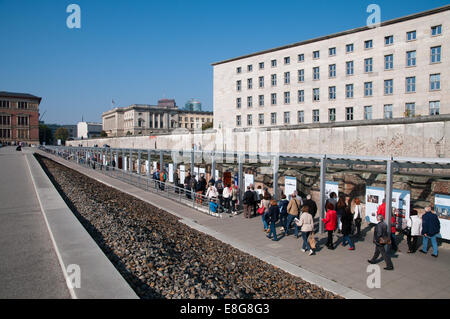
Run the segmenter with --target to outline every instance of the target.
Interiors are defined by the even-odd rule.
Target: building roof
[[[363,31],[371,29],[368,25],[363,27],[361,27],[349,30],[315,38],[283,46],[261,51],[254,53],[233,58],[213,63],[212,62],[212,66],[214,66],[250,57],[277,51],[299,46],[304,45],[311,43],[329,39],[346,35]],[[430,15],[450,10],[450,5],[446,5],[441,7],[417,13],[383,22],[380,23],[380,26],[385,26]]]
[[[42,98],[26,93],[8,92],[4,91],[0,91],[0,97],[17,98],[34,99],[38,99],[39,101],[40,102]]]

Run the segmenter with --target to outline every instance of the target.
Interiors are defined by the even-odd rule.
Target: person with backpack
[[[427,254],[428,240],[431,240],[432,245],[433,249],[432,257],[438,257],[438,253],[437,236],[440,232],[440,223],[439,219],[436,214],[432,214],[431,207],[425,207],[425,213],[422,217],[422,224],[423,246],[420,251],[425,254]]]
[[[247,218],[251,218],[251,211],[253,207],[253,193],[250,188],[250,186],[247,186],[247,190],[244,194],[243,198],[244,210],[244,217]]]
[[[296,196],[296,192],[295,191],[292,195],[291,199],[288,204],[287,209],[288,215],[286,223],[285,231],[285,235],[288,236],[290,225],[294,219],[294,218],[298,218],[301,206],[301,204],[299,200],[298,200]],[[298,238],[298,228],[297,224],[294,223],[294,233],[296,238]]]
[[[271,200],[270,205],[269,211],[266,215],[266,222],[270,225],[269,228],[269,232],[267,236],[270,240],[271,239],[273,234],[273,241],[278,241],[277,235],[276,232],[276,228],[275,224],[278,220],[279,216],[279,208],[277,204],[276,200]]]
[[[300,220],[296,219],[296,225],[301,228],[303,241],[302,250],[304,252],[309,251],[309,255],[313,255],[315,253],[314,252],[309,243],[308,239],[311,233],[313,232],[314,228],[314,223],[312,215],[309,212],[309,206],[303,206],[301,210],[302,210],[302,212],[300,216]]]
[[[281,201],[279,202],[280,212],[280,219],[281,231],[283,232],[285,231],[288,215],[287,207],[288,207],[289,202],[287,199],[285,194],[283,194],[282,197]]]

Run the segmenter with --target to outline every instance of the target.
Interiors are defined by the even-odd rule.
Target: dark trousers
[[[418,236],[407,235],[407,242],[409,251],[414,252],[416,252],[417,248],[418,238]]]
[[[362,220],[360,218],[356,218],[358,219],[355,219],[355,223],[356,233],[357,236],[360,236],[361,232],[360,233],[361,228],[361,224]]]
[[[326,245],[328,247],[332,247],[333,245],[333,232],[332,230],[328,230],[327,233],[328,233],[328,237]]]
[[[290,225],[297,216],[296,216],[289,214],[288,215],[286,225],[285,231],[285,235],[288,235],[288,230],[289,232]],[[296,237],[297,238],[298,238],[298,234],[299,230],[297,225],[294,221],[294,233]]]
[[[393,267],[393,265],[390,257],[386,251],[384,245],[375,245],[375,251],[374,255],[371,260],[374,261],[378,258],[380,254],[381,254],[385,261],[387,267]]]
[[[244,204],[244,217],[247,218],[251,218],[251,213],[252,205]]]

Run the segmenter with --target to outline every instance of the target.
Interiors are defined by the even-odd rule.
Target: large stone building
[[[147,135],[157,133],[166,133],[178,128],[184,128],[189,130],[198,128],[201,129],[203,123],[208,122],[212,122],[213,113],[204,111],[194,111],[182,110],[177,107],[175,100],[168,99],[158,100],[158,105],[134,104],[130,106],[115,108],[102,114],[103,130],[110,136]]]
[[[39,105],[41,101],[41,98],[33,95],[24,93],[0,92],[0,142],[3,144],[18,144],[20,141],[26,145],[39,145]]]
[[[95,137],[100,137],[100,136],[102,129],[102,123],[90,122],[78,122],[77,125],[77,135],[78,139],[84,138],[83,139]]]
[[[325,127],[365,125],[372,124],[390,126],[399,118],[412,117],[411,124],[420,117],[420,121],[437,121],[441,114],[449,114],[450,48],[450,5],[384,22],[373,28],[366,26],[214,63],[214,128],[231,128],[238,131],[258,128],[301,129],[306,130]]]

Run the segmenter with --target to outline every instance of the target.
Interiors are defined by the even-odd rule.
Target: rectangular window
[[[298,57],[298,62],[300,62],[304,61],[304,54],[299,54]]]
[[[237,109],[241,108],[241,98],[236,98],[236,108],[239,108]],[[186,120],[187,122],[187,117]]]
[[[384,93],[385,95],[389,95],[393,94],[393,80],[391,79],[389,80],[385,80],[384,83]]]
[[[415,103],[406,103],[405,106],[405,116],[407,117],[411,117],[415,116]]]
[[[277,60],[271,60],[271,67],[276,67],[277,65]]]
[[[237,67],[236,69],[236,73],[239,74],[241,73],[242,69],[241,67]]]
[[[372,120],[372,106],[364,106],[364,119],[367,120]]]
[[[416,64],[416,52],[415,50],[413,51],[409,51],[405,54],[407,54],[407,66],[415,66]]]
[[[277,100],[276,93],[272,93],[271,96],[271,105],[275,105],[277,104]]]
[[[9,125],[7,126],[11,125],[11,116],[9,115],[4,115],[0,116],[0,125]]]
[[[284,75],[284,84],[290,84],[290,72],[285,72]]]
[[[406,93],[411,93],[415,92],[415,77],[407,77],[406,80]]]
[[[247,99],[247,105],[250,109],[252,106],[252,96],[248,96]]]
[[[371,49],[373,46],[373,42],[372,40],[368,40],[364,42],[364,45],[365,49]]]
[[[260,76],[259,79],[259,88],[263,88],[264,86],[264,76]]]
[[[390,55],[386,55],[384,56],[385,66],[385,70],[388,70],[393,69],[393,56],[392,54]]]
[[[284,124],[289,124],[290,122],[290,112],[284,112]]]
[[[253,115],[249,114],[247,116],[247,124],[248,126],[252,126],[252,116]]]
[[[303,111],[298,111],[298,123],[304,123],[304,111],[302,110]]]
[[[391,36],[386,36],[385,39],[385,45],[389,45],[393,44],[394,40],[394,39],[393,35],[389,35]]]
[[[430,49],[431,57],[431,63],[437,63],[441,62],[441,46],[436,46],[438,47],[433,47]]]
[[[259,99],[258,97],[259,102],[259,106],[264,106],[264,95],[259,95]]]
[[[247,85],[248,89],[252,89],[252,79],[250,78],[251,79],[247,79]]]
[[[264,62],[260,62],[259,64],[259,68],[260,70],[264,69]]]
[[[304,80],[304,69],[300,69],[302,70],[298,70],[298,80],[299,82],[303,82]]]
[[[284,104],[290,104],[290,92],[284,92]]]
[[[440,74],[431,74],[430,77],[430,90],[440,90]]]
[[[271,77],[271,84],[272,86],[276,86],[277,84],[277,79],[276,74],[272,74]]]
[[[336,109],[334,108],[330,108],[329,111],[329,121],[332,122],[336,121]]]
[[[387,119],[392,119],[393,115],[392,108],[392,104],[388,104],[384,105],[384,118]]]
[[[314,88],[313,91],[313,101],[320,101],[320,92],[319,88]]]
[[[347,44],[346,47],[346,53],[350,53],[353,52],[354,46],[353,48],[353,44]]]
[[[367,96],[372,96],[373,94],[373,86],[372,82],[365,82],[364,85],[364,96],[369,97]]]
[[[236,81],[236,89],[237,91],[241,91],[241,80],[237,80],[239,81]]]
[[[313,59],[317,59],[320,58],[320,51],[313,51]]]
[[[236,126],[241,126],[241,115],[237,115],[236,118]]]
[[[329,89],[329,99],[332,100],[336,99],[336,87],[334,86],[330,86]]]
[[[336,54],[336,47],[331,47],[333,48],[329,48],[329,56],[335,56]]]
[[[260,114],[259,113],[258,118],[259,125],[264,125],[264,114]]]
[[[416,40],[416,31],[409,31],[411,32],[407,32],[407,41],[411,41]]]
[[[252,72],[253,68],[252,69],[252,65],[248,65],[247,68],[248,72]]]
[[[0,108],[10,108],[10,105],[9,101],[4,100],[0,100]]]
[[[290,57],[285,57],[284,60],[284,64],[288,65],[289,63],[290,65]]]
[[[18,108],[21,109],[28,109],[28,102],[23,102],[19,101],[18,104]]]
[[[353,98],[353,84],[347,84],[346,87],[346,98]]]
[[[319,109],[315,109],[312,111],[313,119],[312,117],[313,122],[319,122],[320,120],[319,113]]]
[[[314,67],[313,70],[313,80],[319,80],[320,78],[320,74],[319,67]]]
[[[353,120],[353,107],[346,107],[346,120],[349,121]]]
[[[430,101],[429,103],[430,115],[439,115],[440,113],[440,101]]]
[[[329,77],[332,78],[336,77],[336,64],[333,64],[329,65]]]
[[[272,125],[276,125],[277,123],[277,113],[273,112],[275,113],[271,113],[271,123]]]
[[[299,103],[304,102],[304,90],[298,90],[298,101]]]
[[[364,60],[364,69],[366,73],[370,73],[373,72],[373,60],[372,58],[368,58]]]
[[[353,75],[354,73],[354,65],[353,61],[347,61],[346,64],[346,75]]]
[[[441,31],[442,27],[441,25],[437,25],[439,26],[435,26],[431,27],[431,35],[433,36],[440,35],[442,30]]]

